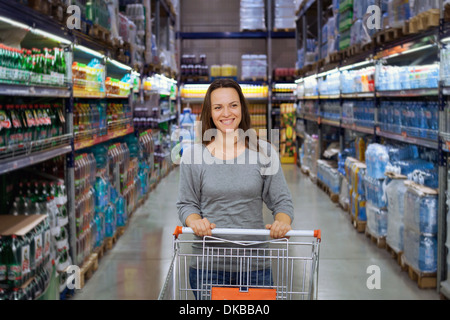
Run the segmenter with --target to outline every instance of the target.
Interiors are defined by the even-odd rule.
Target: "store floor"
[[[294,165],[283,165],[284,172],[293,197],[296,215],[293,227],[297,229],[322,229],[322,237],[320,258],[318,298],[335,300],[358,299],[368,300],[381,299],[440,299],[435,289],[420,290],[385,249],[380,249],[363,234],[357,232],[351,224],[349,215],[332,203],[328,196],[315,185]],[[177,196],[179,169],[175,168],[166,178],[162,180],[151,194],[145,204],[134,213],[126,230],[112,250],[108,251],[99,262],[99,268],[87,282],[84,288],[76,292],[74,299],[157,299],[171,261],[172,234],[178,222],[175,204]],[[368,289],[367,280],[371,275],[367,268],[374,265],[380,267],[380,289]],[[265,211],[264,216],[268,222],[271,216]]]

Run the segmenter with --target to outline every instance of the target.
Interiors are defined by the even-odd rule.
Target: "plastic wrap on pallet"
[[[386,187],[386,191],[388,206],[388,225],[387,230],[386,243],[393,249],[397,252],[403,251],[404,247],[404,224],[403,219],[404,215],[405,195],[407,188],[404,183],[405,179],[394,179],[389,181]]]
[[[435,190],[422,186],[416,184],[410,183],[405,194],[404,220],[405,226],[419,233],[430,234],[437,234],[438,195]]]
[[[414,17],[422,13],[432,9],[439,9],[440,7],[440,3],[439,5],[440,0],[416,0],[414,1],[410,0],[409,3],[410,7],[410,11],[411,17]]]
[[[263,0],[259,1],[259,0],[252,1],[246,0],[240,0],[240,30],[266,30],[265,21],[265,4]]]
[[[348,180],[344,177],[341,174],[341,185],[339,195],[339,201],[340,205],[344,208],[347,208],[349,204],[349,187]]]
[[[261,79],[267,77],[267,56],[263,54],[259,55],[254,55],[244,54],[241,58],[241,76],[243,80],[255,78]]]
[[[385,193],[385,179],[375,179],[369,176],[364,176],[364,185],[365,195],[368,202],[377,207],[382,208],[387,207],[387,201]]]
[[[437,272],[437,235],[427,235],[419,233],[412,229],[405,227],[404,234],[404,249],[403,256],[407,264],[417,270],[424,272]]]
[[[402,252],[404,249],[404,225],[403,221],[401,221],[395,220],[390,218],[390,214],[388,211],[388,223],[387,228],[386,243],[396,252]]]
[[[318,168],[317,178],[328,187],[331,193],[335,194],[339,194],[341,181],[341,177],[339,173],[336,168],[336,163],[334,162],[322,160],[317,160]]]
[[[366,202],[367,227],[368,227],[370,232],[373,236],[380,237],[384,237],[387,235],[388,223],[388,214],[387,210],[382,209],[375,206],[368,202]]]
[[[384,179],[386,170],[386,166],[388,165],[389,161],[389,155],[386,146],[378,144],[370,144],[367,148],[365,153],[365,157],[367,168],[367,175],[373,178],[378,179]]]

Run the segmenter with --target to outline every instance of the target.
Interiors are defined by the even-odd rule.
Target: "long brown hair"
[[[201,140],[204,145],[208,145],[211,141],[207,138],[205,140],[205,132],[210,129],[217,129],[217,128],[212,119],[211,106],[211,95],[214,90],[221,88],[231,88],[235,89],[239,96],[241,107],[241,121],[238,128],[246,132],[251,128],[251,119],[248,107],[248,103],[244,96],[241,88],[239,84],[235,81],[231,79],[215,79],[210,85],[206,93],[203,104],[200,119],[202,125]],[[248,141],[246,141],[246,145],[248,148]]]

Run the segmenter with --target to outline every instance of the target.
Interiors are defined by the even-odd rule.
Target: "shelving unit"
[[[299,90],[297,103],[302,104],[308,101],[314,101],[318,106],[317,114],[301,112],[299,119],[305,121],[305,127],[309,123],[317,124],[317,128],[312,131],[319,136],[319,154],[324,153],[321,149],[323,132],[327,128],[331,126],[338,130],[341,152],[345,147],[345,132],[354,132],[368,134],[376,141],[383,139],[425,147],[438,152],[440,160],[438,166],[439,177],[438,236],[437,291],[449,298],[450,288],[447,272],[447,261],[448,235],[446,218],[448,210],[446,205],[447,191],[448,152],[450,144],[448,130],[446,126],[448,107],[447,101],[448,89],[443,78],[443,70],[444,66],[442,49],[448,36],[449,23],[444,20],[444,12],[443,1],[441,1],[441,14],[439,26],[393,38],[388,41],[379,41],[378,34],[374,36],[367,50],[355,50],[354,55],[343,49],[336,54],[324,57],[319,53],[318,61],[297,71]],[[382,107],[384,102],[418,100],[438,104],[439,112],[435,122],[440,126],[429,132],[423,129],[405,126],[395,128],[395,130],[387,130],[390,124],[383,123]],[[395,65],[402,66],[420,66],[434,64],[439,66],[440,74],[432,86],[420,84],[416,86],[391,90],[383,89],[380,77],[383,66]],[[297,48],[306,48],[306,39],[311,36],[320,44],[323,22],[322,9],[329,7],[332,1],[322,0],[305,1],[297,14]],[[360,93],[343,93],[343,84],[341,75],[343,71],[358,70],[369,67],[374,67],[374,87],[370,92]],[[374,121],[364,126],[359,125],[344,118],[343,104],[351,99],[365,100],[373,102]],[[318,93],[307,93],[306,84],[309,79],[319,80],[333,73],[339,73],[339,94],[325,95]],[[327,99],[336,99],[340,104],[339,118],[329,119],[320,116],[321,106]],[[401,86],[409,85],[409,81],[401,80],[395,84]],[[317,25],[312,26],[308,21],[317,16]]]
[[[69,234],[67,248],[72,263],[82,267],[83,280],[87,271],[92,272],[92,256],[80,255],[77,240],[79,221],[76,217],[75,176],[75,163],[77,155],[85,153],[90,148],[117,138],[134,135],[138,138],[144,136],[133,125],[133,107],[135,103],[135,94],[141,92],[142,79],[157,74],[163,74],[174,79],[176,71],[161,65],[158,57],[154,57],[154,62],[141,67],[129,66],[122,45],[119,51],[117,44],[100,40],[83,32],[95,27],[91,22],[83,21],[83,30],[70,29],[66,27],[64,20],[51,17],[18,2],[0,0],[0,27],[5,34],[15,34],[17,47],[33,48],[58,47],[63,51],[66,63],[64,81],[57,84],[40,84],[32,81],[34,73],[26,71],[17,71],[21,79],[29,78],[22,82],[14,78],[0,79],[0,99],[26,99],[40,103],[45,100],[58,101],[62,106],[64,121],[64,132],[58,136],[15,144],[0,147],[0,174],[5,185],[6,177],[15,172],[63,156],[62,168],[58,168],[63,174],[66,188],[68,221],[67,230]],[[122,104],[130,106],[129,110],[121,119],[105,121],[106,126],[102,132],[97,127],[86,131],[80,130],[75,134],[74,129],[76,111],[75,102],[85,103],[91,101],[104,104],[105,108],[110,104]],[[88,63],[93,59],[97,59],[104,69],[103,78],[99,81],[101,90],[86,90],[93,84],[86,81],[80,89],[79,80],[73,81],[72,62]],[[160,30],[160,24],[174,25],[176,14],[171,4],[165,0],[152,0],[147,2],[156,12],[155,26],[158,44],[163,36]],[[126,75],[138,78],[139,88],[132,88],[128,93],[126,89],[117,92],[109,92],[105,79],[109,77],[121,79]],[[158,122],[163,126],[168,122],[176,120],[179,114],[174,112],[165,118],[159,118]],[[53,80],[47,75],[40,77],[51,82],[60,79],[55,76]],[[58,283],[62,270],[58,269],[55,276]],[[158,156],[151,146],[151,155],[146,153],[148,157]],[[162,94],[173,104],[173,96]],[[169,49],[169,27],[167,31],[167,49]],[[162,177],[153,175],[152,180],[159,181]],[[127,209],[134,210],[140,205],[134,204]],[[58,290],[58,285],[53,282],[52,290]],[[2,199],[0,205],[5,205],[7,199]],[[168,162],[167,171],[171,168]],[[140,131],[148,131],[145,127]],[[129,170],[137,170],[136,166]],[[141,197],[141,205],[145,197]],[[88,261],[90,268],[86,269]],[[150,167],[152,175],[154,170]]]

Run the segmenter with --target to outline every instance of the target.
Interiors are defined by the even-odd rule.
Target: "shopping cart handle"
[[[212,231],[212,235],[245,235],[266,236],[270,236],[270,230],[264,229],[246,229],[224,228],[213,228]],[[294,237],[313,237],[317,238],[317,240],[321,241],[321,229],[317,230],[292,230],[287,232],[285,236]],[[193,228],[177,226],[174,232],[174,236],[178,238],[179,234],[194,234]]]

